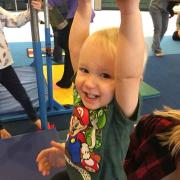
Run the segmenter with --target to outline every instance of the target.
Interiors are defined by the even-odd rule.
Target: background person
[[[152,46],[152,50],[155,56],[160,57],[164,55],[164,54],[161,48],[160,44],[163,38],[168,26],[169,18],[169,12],[167,10],[169,0],[151,0],[149,7],[149,11],[152,18],[154,28],[153,41]]]
[[[1,7],[0,8],[0,82],[12,95],[17,101],[21,104],[28,116],[39,129],[41,128],[41,121],[36,115],[36,113],[28,96],[17,75],[12,66],[13,62],[10,51],[8,47],[8,43],[6,41],[5,36],[3,30],[4,27],[8,27],[13,28],[22,26],[29,21],[30,21],[30,12],[29,10],[19,13],[21,14],[16,15],[7,11]],[[3,138],[7,138],[11,136],[10,133],[5,130],[1,124],[0,126],[0,137]],[[35,9],[40,10],[41,8],[41,1],[39,0],[32,0],[31,4]]]

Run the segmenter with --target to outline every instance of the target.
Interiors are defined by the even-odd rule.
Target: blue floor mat
[[[144,99],[142,107],[142,114],[151,113],[153,110],[158,109],[162,109],[163,106],[169,106],[173,108],[180,109],[180,80],[180,69],[179,71],[180,63],[180,54],[175,54],[177,55],[167,55],[160,58],[152,56],[148,60],[144,78],[144,81],[154,88],[158,89],[160,92],[160,96],[155,98],[148,99]]]
[[[54,175],[61,170],[59,169],[53,170],[49,176],[45,177],[41,175],[38,171],[36,161],[37,154],[43,149],[49,147],[50,147],[50,141],[53,140],[58,141],[59,139],[57,131],[54,129],[50,129],[52,130],[45,130],[32,133],[29,133],[15,136],[10,139],[0,140],[0,173],[0,177],[4,180],[48,180]]]
[[[19,78],[29,97],[32,103],[34,108],[39,108],[39,103],[37,87],[37,82],[35,68],[30,66],[25,66],[27,67],[16,67],[14,68]],[[0,121],[1,119],[1,122],[4,117],[3,115],[5,114],[17,112],[25,110],[22,107],[9,92],[7,89],[0,84]],[[47,86],[45,80],[44,79],[45,95],[46,101],[48,97]]]
[[[173,41],[171,36],[165,36],[162,41],[161,43],[161,47],[163,51],[166,55],[175,54],[180,54],[180,41]],[[145,40],[148,46],[149,50],[149,55],[153,55],[151,48],[152,42],[152,37],[146,37]]]

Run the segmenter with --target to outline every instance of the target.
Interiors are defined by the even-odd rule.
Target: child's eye
[[[84,73],[88,73],[88,70],[85,68],[79,68],[80,71]]]
[[[109,74],[103,73],[100,75],[102,78],[111,78],[111,76]]]

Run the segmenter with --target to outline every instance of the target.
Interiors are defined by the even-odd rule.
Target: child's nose
[[[85,85],[89,88],[94,88],[95,87],[97,82],[97,78],[93,75],[89,75],[87,79],[86,80]]]

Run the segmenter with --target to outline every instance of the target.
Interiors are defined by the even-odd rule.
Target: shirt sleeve
[[[30,12],[31,11],[27,10],[18,14],[15,14],[11,12],[7,11],[4,9],[0,7],[0,15],[1,23],[2,23],[4,27],[9,27],[13,28],[13,27],[17,28],[15,27],[20,27],[27,23],[29,20],[30,22]]]

